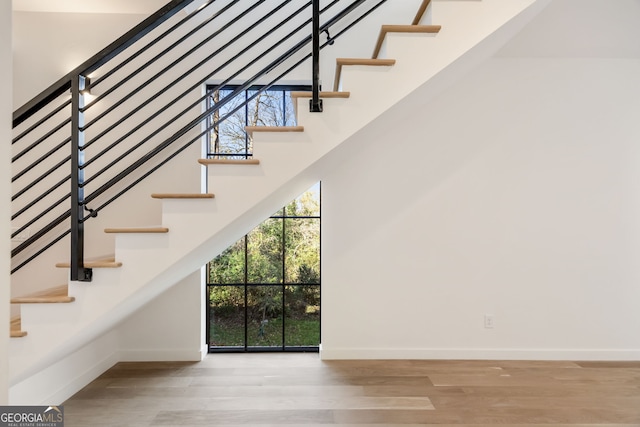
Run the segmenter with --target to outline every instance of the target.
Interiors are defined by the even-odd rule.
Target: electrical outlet
[[[10,241],[19,242],[23,242],[27,240],[31,235],[30,228],[26,228],[21,232],[13,237]],[[11,229],[11,233],[12,235],[17,231],[20,229],[16,227]]]
[[[493,329],[495,325],[495,321],[494,316],[489,314],[485,314],[484,319],[484,327],[487,329]]]

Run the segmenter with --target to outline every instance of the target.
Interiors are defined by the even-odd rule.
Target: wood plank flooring
[[[398,426],[483,427],[497,425],[519,427],[640,427],[640,362],[442,361],[320,361],[318,354],[213,354],[200,363],[120,363],[64,403],[66,426],[250,426],[261,427],[286,425],[311,427],[330,426]]]

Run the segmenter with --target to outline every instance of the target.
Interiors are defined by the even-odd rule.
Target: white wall
[[[637,258],[640,254],[640,145],[640,84],[640,56],[628,40],[639,40],[638,28],[626,26],[627,20],[605,20],[610,26],[623,25],[627,31],[586,30],[595,17],[638,15],[637,3],[621,2],[612,11],[594,2],[555,2],[498,55],[426,105],[417,92],[363,135],[360,151],[323,179],[323,358],[516,358],[539,359],[640,359],[640,320]],[[542,37],[547,49],[534,41],[543,32],[560,33],[552,24],[566,25],[566,13],[587,9],[580,14],[584,26],[571,22],[582,38],[560,37],[552,43]],[[484,314],[494,315],[495,328],[484,329]]]
[[[10,234],[10,205],[8,201],[10,197],[10,154],[12,99],[12,83],[11,29],[12,25],[11,6],[11,1],[0,2],[0,60],[0,82],[2,82],[2,95],[0,101],[0,157],[4,163],[0,169],[0,197],[2,201],[0,205],[0,241],[5,242],[0,250],[0,317],[3,325],[0,329],[0,405],[6,405],[8,401],[8,367],[7,358],[9,334],[6,325],[9,320],[10,277],[10,251],[8,243]]]
[[[127,0],[95,0],[88,2],[81,0],[68,0],[52,2],[48,0],[14,0],[14,10],[27,11],[69,12],[76,13],[133,13],[146,14],[154,12],[166,4],[165,0],[139,0],[134,3]]]
[[[137,312],[118,327],[120,361],[200,361],[208,351],[205,339],[205,324],[202,319],[205,305],[204,298],[205,294],[204,283],[201,270],[190,275]]]
[[[144,19],[145,15],[131,14],[50,13],[17,11],[13,13],[14,57],[15,86],[14,109],[18,108],[106,46]]]

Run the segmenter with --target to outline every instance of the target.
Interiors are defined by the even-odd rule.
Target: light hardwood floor
[[[462,361],[320,361],[318,354],[214,354],[199,363],[120,363],[64,403],[65,426],[282,426],[395,426],[410,427],[431,425],[480,427],[498,425],[520,427],[548,426],[565,427],[640,426],[640,362],[564,362]]]

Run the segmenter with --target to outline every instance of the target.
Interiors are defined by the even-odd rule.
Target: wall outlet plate
[[[489,314],[485,314],[484,317],[484,327],[487,329],[493,329],[495,325],[495,321],[494,316]]]

